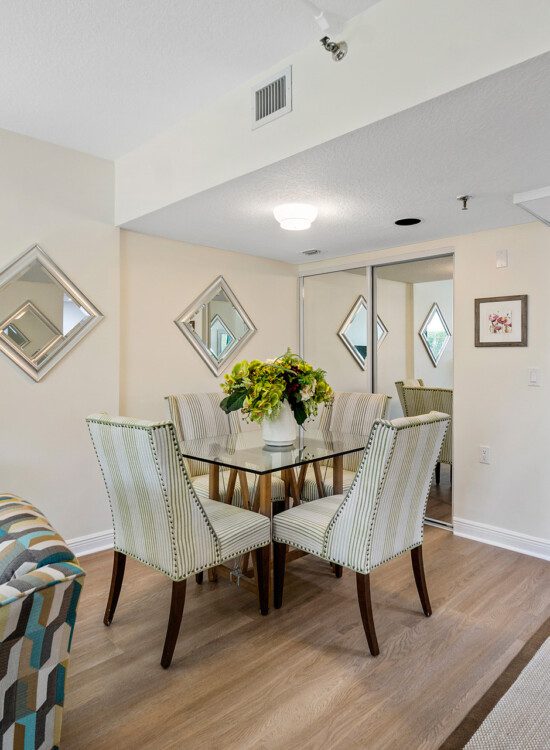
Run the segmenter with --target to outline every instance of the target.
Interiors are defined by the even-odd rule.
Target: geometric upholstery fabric
[[[321,558],[364,574],[394,557],[422,544],[424,515],[433,472],[450,419],[446,414],[433,413],[390,421],[378,420],[374,424],[355,479],[346,495],[320,499],[274,515],[272,540],[316,554]]]
[[[77,607],[84,577],[84,573],[75,557],[36,508],[29,503],[11,495],[0,495],[0,512],[4,532],[11,524],[11,534],[17,534],[17,544],[34,547],[33,553],[16,571],[18,575],[0,585],[0,701],[2,712],[0,747],[27,750],[58,748],[60,740],[65,681]],[[20,553],[15,557],[8,555],[7,567],[13,568],[15,559],[22,560]],[[44,542],[44,556],[40,555],[37,546],[42,535]],[[13,539],[6,540],[5,534],[5,549],[13,548]],[[27,563],[35,567],[25,572],[21,570]]]
[[[421,379],[408,379],[404,380],[395,382],[396,391],[397,391],[402,410],[404,416],[407,416],[404,398],[403,389],[405,387],[424,387],[424,381]]]
[[[319,425],[320,429],[368,437],[376,420],[385,419],[390,399],[387,395],[362,392],[336,392],[332,402],[324,408],[321,414]],[[344,480],[344,493],[348,490],[358,469],[363,452],[355,452],[343,456]],[[319,496],[312,466],[307,473],[302,492],[302,499],[306,501],[317,500]],[[327,467],[323,472],[324,476],[323,480],[324,496],[333,495],[332,470],[327,471],[328,467],[332,467],[332,459],[320,461],[321,466]]]
[[[452,425],[453,403],[453,390],[449,389],[432,387],[411,387],[405,386],[403,389],[406,416],[413,416],[426,413],[432,410],[447,414],[451,419],[442,447],[440,456],[438,460],[443,463],[452,465]]]
[[[86,419],[103,476],[112,513],[114,537],[114,549],[164,573],[175,582],[224,562],[228,548],[242,554],[270,543],[270,519],[246,510],[214,501],[199,499],[188,475],[179,447],[174,426],[171,422],[154,422],[97,414]]]
[[[62,539],[38,510],[25,500],[0,495],[0,584],[38,568],[53,562],[71,561],[74,556]]]

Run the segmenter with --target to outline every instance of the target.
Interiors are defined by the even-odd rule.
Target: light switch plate
[[[508,252],[505,248],[501,250],[497,250],[496,255],[496,265],[497,269],[508,268]]]
[[[541,373],[540,368],[528,368],[528,385],[534,387],[540,387],[542,384],[542,377]]]

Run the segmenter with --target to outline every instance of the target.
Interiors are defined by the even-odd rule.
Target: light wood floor
[[[169,606],[170,584],[165,577],[129,560],[118,610],[110,629],[101,624],[110,575],[111,552],[82,558],[87,575],[79,608],[68,681],[62,750],[148,750],[212,748],[218,750],[319,748],[411,750],[437,748],[550,613],[550,563],[456,537],[446,530],[427,527],[424,549],[426,573],[434,614],[429,620],[422,615],[407,554],[372,573],[373,600],[381,655],[375,659],[369,656],[356,601],[354,575],[345,569],[342,580],[335,579],[327,565],[309,556],[289,564],[284,607],[261,618],[253,595],[223,582],[198,586],[190,579],[182,629],[171,668],[165,672],[159,665]]]
[[[438,486],[433,481],[429,494],[426,511],[426,516],[432,519],[452,524],[452,487],[450,479],[450,466],[442,463],[441,468],[440,483]]]

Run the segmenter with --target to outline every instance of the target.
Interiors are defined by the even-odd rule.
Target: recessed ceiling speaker
[[[402,219],[396,220],[395,223],[398,226],[410,226],[415,225],[421,223],[421,219],[417,218],[404,218]]]

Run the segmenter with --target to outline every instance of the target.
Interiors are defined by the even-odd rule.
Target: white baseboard
[[[547,560],[550,560],[550,540],[532,536],[490,525],[455,517],[452,522],[455,535],[515,551]]]
[[[78,558],[97,552],[113,548],[113,530],[109,529],[104,531],[99,532],[79,537],[66,541],[68,546]]]

